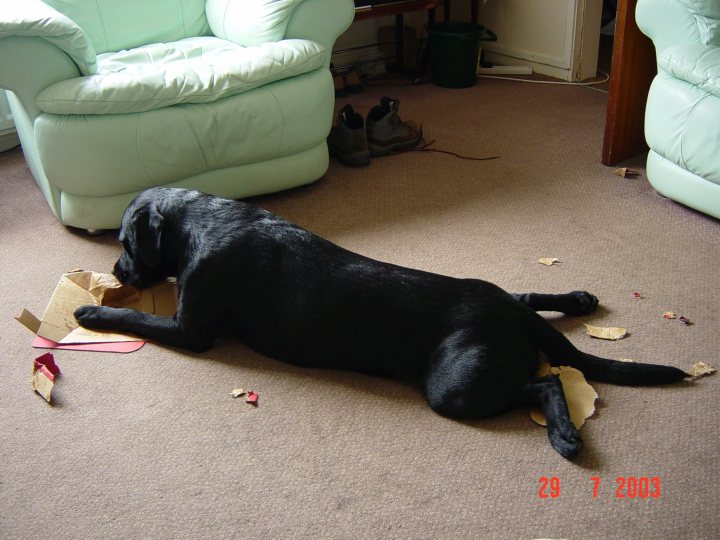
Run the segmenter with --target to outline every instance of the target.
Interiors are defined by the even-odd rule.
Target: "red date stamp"
[[[643,476],[620,476],[615,478],[615,483],[613,487],[615,499],[658,499],[661,495],[661,481],[659,477],[655,476],[651,477]],[[558,499],[561,495],[561,486],[560,479],[555,476],[549,477],[543,476],[538,479],[539,484],[538,495],[539,499]],[[594,476],[589,479],[591,483],[589,490],[591,492],[592,498],[596,498],[602,494],[601,481],[600,477]]]

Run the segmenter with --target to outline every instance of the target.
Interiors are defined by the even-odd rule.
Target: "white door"
[[[494,31],[498,36],[498,42],[482,44],[486,60],[503,65],[530,65],[535,72],[570,81],[579,81],[596,76],[598,50],[602,10],[602,0],[487,0],[480,2],[478,22]]]

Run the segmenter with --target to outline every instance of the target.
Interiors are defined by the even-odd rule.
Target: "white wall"
[[[581,80],[596,76],[602,0],[487,0],[480,2],[478,22],[491,29],[498,35],[498,42],[483,44],[487,59],[492,62],[508,65],[531,65],[536,72],[571,81]]]
[[[583,80],[596,75],[602,0],[479,0],[479,23],[493,30],[500,37],[497,43],[482,43],[488,61],[503,65],[530,65],[535,72],[571,81]],[[394,25],[394,16],[355,22],[347,32],[338,40],[335,50],[377,42],[377,29],[381,26]],[[452,0],[451,19],[455,21],[470,21],[470,0]],[[419,37],[428,18],[425,12],[406,13],[405,22],[415,28]],[[366,58],[379,55],[377,50],[364,50],[346,55],[347,59]],[[437,21],[443,21],[442,7],[437,12]],[[339,64],[344,58],[336,58]]]

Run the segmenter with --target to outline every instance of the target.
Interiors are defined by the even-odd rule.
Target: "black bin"
[[[443,22],[430,25],[429,30],[429,40],[432,78],[432,82],[438,86],[450,88],[463,88],[473,86],[477,80],[476,71],[481,41],[497,41],[497,36],[490,30],[479,24],[467,22]]]

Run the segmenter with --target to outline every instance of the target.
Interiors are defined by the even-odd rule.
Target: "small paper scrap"
[[[662,316],[667,320],[676,320],[681,323],[687,326],[690,326],[694,324],[686,317],[684,316],[679,316],[675,313],[670,311],[665,311]]]
[[[549,374],[558,375],[565,395],[571,421],[578,430],[584,425],[585,420],[595,413],[595,400],[599,397],[593,387],[586,381],[584,376],[579,370],[566,366],[552,367],[544,361],[538,369],[537,376],[543,376]],[[546,420],[544,414],[540,409],[532,408],[530,414],[533,421],[539,425],[546,426]]]
[[[696,362],[691,368],[688,372],[694,380],[701,377],[710,375],[716,372],[717,370],[709,365],[703,362]]]
[[[621,168],[615,169],[614,174],[621,177],[626,178],[630,178],[639,176],[638,172],[632,169],[625,167]]]
[[[627,335],[627,329],[620,327],[602,327],[585,324],[586,332],[589,336],[600,339],[611,340],[619,340]]]
[[[560,262],[558,258],[540,258],[538,261],[539,263],[547,266],[551,266],[556,263]]]
[[[47,353],[35,359],[33,363],[31,383],[32,389],[43,397],[49,403],[51,403],[52,396],[51,396],[54,385],[55,377],[61,374],[59,367],[57,366],[51,353]]]
[[[258,404],[258,394],[251,390],[246,390],[242,388],[236,388],[232,390],[231,395],[234,398],[239,398],[243,396],[246,396],[245,402],[255,406],[259,405]]]

